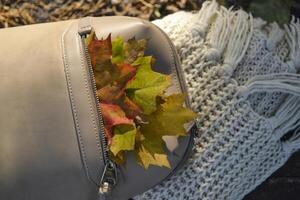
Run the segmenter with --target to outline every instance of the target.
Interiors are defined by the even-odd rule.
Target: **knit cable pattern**
[[[300,67],[300,24],[299,19],[292,19],[291,23],[282,29],[275,23],[268,25],[262,19],[253,19],[251,15],[239,10],[227,9],[219,5],[214,1],[204,2],[202,9],[196,13],[179,12],[153,22],[167,33],[176,46],[180,56],[193,109],[199,113],[196,122],[198,131],[193,153],[191,157],[179,172],[143,194],[134,198],[138,200],[158,200],[181,199],[222,200],[226,199],[235,200],[241,199],[285,163],[292,153],[300,148],[300,77],[297,73]],[[285,136],[288,132],[292,132],[289,137]]]

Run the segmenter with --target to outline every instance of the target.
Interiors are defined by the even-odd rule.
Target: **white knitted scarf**
[[[281,29],[276,22],[268,25],[263,20],[254,18],[240,9],[236,11],[220,6],[214,1],[204,3],[202,9],[196,13],[179,12],[153,22],[166,32],[173,41],[181,58],[183,68],[193,109],[199,113],[197,120],[198,136],[195,141],[194,152],[183,169],[173,176],[141,195],[134,199],[157,200],[195,199],[208,200],[236,200],[241,199],[285,163],[292,153],[300,148],[300,77],[297,73],[300,67],[300,21],[293,18],[290,24]],[[289,137],[282,137],[293,130]]]

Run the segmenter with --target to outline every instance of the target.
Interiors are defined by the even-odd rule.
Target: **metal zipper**
[[[105,135],[103,117],[100,108],[99,103],[99,99],[97,95],[97,90],[94,73],[89,54],[88,49],[85,43],[85,39],[87,35],[91,33],[92,29],[91,25],[87,24],[82,25],[82,20],[80,25],[79,23],[79,30],[78,32],[81,38],[82,46],[84,50],[84,55],[86,59],[86,63],[90,77],[90,80],[91,86],[96,103],[97,111],[97,115],[99,122],[99,134],[102,150],[102,155],[105,166],[103,171],[99,185],[99,195],[104,196],[105,196],[109,195],[112,191],[113,187],[117,184],[117,167],[115,163],[109,158],[108,151],[108,147],[107,140]]]

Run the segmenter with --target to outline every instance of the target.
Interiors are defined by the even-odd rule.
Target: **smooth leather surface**
[[[65,29],[69,26],[70,22],[55,23],[4,29],[0,31],[0,100],[1,104],[0,109],[0,200],[97,200],[97,187],[88,180],[82,166],[71,107],[66,82],[61,45],[61,37]]]
[[[49,200],[90,200],[97,199],[97,185],[100,181],[103,165],[99,143],[98,126],[98,119],[96,113],[96,103],[92,96],[92,92],[89,84],[89,75],[84,64],[85,60],[78,32],[78,20],[0,30],[0,42],[2,46],[0,50],[0,100],[1,104],[0,111],[0,199],[11,200],[34,200],[38,199]],[[92,18],[92,25],[98,37],[105,37],[111,32],[113,37],[121,35],[126,39],[133,37],[151,39],[146,51],[146,55],[152,55],[157,59],[155,70],[168,74],[173,73],[175,79],[176,65],[175,52],[161,31],[152,25],[139,19],[124,17],[102,17],[100,18]],[[169,175],[173,171],[165,168],[153,167],[146,171],[138,165],[131,155],[126,166],[119,169],[119,179],[110,199],[123,200],[142,192],[156,184]],[[179,140],[179,148],[169,155],[173,169],[179,164],[192,138],[186,137]],[[183,86],[176,81],[175,87],[179,92]]]

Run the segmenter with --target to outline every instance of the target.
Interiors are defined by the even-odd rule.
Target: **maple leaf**
[[[163,166],[168,167],[169,163],[164,148],[164,142],[162,137],[166,135],[183,136],[187,134],[184,124],[188,123],[195,118],[196,114],[192,111],[188,109],[183,106],[184,100],[184,94],[174,94],[169,96],[158,99],[159,105],[156,111],[147,116],[148,123],[138,125],[143,138],[137,141],[138,146],[135,150],[136,156],[139,163],[141,165],[146,169],[151,165]]]
[[[105,67],[106,69],[106,64],[111,62],[112,50],[111,35],[110,33],[106,39],[104,39],[98,40],[95,34],[95,32],[92,32],[89,36],[87,40],[88,42],[87,46],[91,61],[92,66],[96,66],[98,65],[102,66],[98,69],[102,69],[102,67]]]
[[[134,67],[129,64],[124,63],[114,64],[111,62],[114,60],[122,61],[121,57],[122,57],[123,52],[122,48],[123,44],[123,38],[117,38],[112,41],[110,34],[106,39],[98,40],[94,32],[85,40],[87,41],[88,49],[91,59],[91,61],[94,71],[96,86],[98,89],[97,93],[100,101],[109,102],[115,102],[124,95],[124,90],[123,88],[127,82],[129,80],[135,75],[136,71],[136,67]]]
[[[185,136],[187,133],[183,125],[191,121],[196,117],[196,113],[189,109],[183,107],[184,99],[184,94],[178,93],[180,94],[174,94],[166,97],[162,97],[161,101],[164,101],[158,106],[157,110],[147,117],[148,123],[146,124],[141,124],[141,131],[146,137],[150,137],[152,135],[162,136],[166,135],[179,136]]]
[[[132,66],[132,65],[125,63],[121,63],[123,64],[119,64],[117,65],[119,72],[119,77],[117,81],[120,85],[120,86],[124,87],[127,82],[133,78],[136,74],[137,68]]]
[[[171,167],[166,154],[164,153],[158,154],[160,153],[156,153],[152,155],[146,148],[143,144],[140,144],[135,150],[135,152],[136,158],[139,164],[146,169],[148,169],[150,165],[155,165],[157,166],[171,168]]]
[[[137,130],[136,135],[136,140],[135,153],[136,159],[140,165],[146,169],[151,165],[153,165],[170,168],[170,164],[164,150],[163,146],[163,142],[161,138],[155,138],[149,139],[151,138],[147,138],[139,131],[141,130]]]
[[[112,138],[113,134],[112,133],[112,129],[114,126],[123,124],[132,125],[133,127],[134,123],[133,120],[127,118],[125,113],[124,112],[119,106],[114,104],[100,103],[100,107],[103,117],[105,128],[106,130],[106,134],[108,138]]]
[[[165,150],[165,144],[162,137],[166,135],[183,136],[187,134],[184,128],[184,124],[192,120],[196,116],[193,112],[183,106],[184,99],[184,95],[180,94],[176,94],[169,96],[164,96],[164,92],[171,83],[171,79],[169,75],[165,75],[152,70],[152,65],[155,59],[150,56],[143,57],[146,43],[146,40],[136,40],[132,37],[126,44],[120,36],[112,41],[110,35],[105,39],[98,40],[93,32],[86,40],[87,42],[96,81],[97,93],[100,103],[100,107],[103,117],[105,134],[108,140],[110,158],[119,164],[124,164],[126,160],[125,152],[134,150],[138,163],[146,169],[151,165],[171,168]]]
[[[126,152],[123,151],[119,152],[116,156],[114,155],[113,154],[110,150],[109,152],[109,156],[113,161],[119,165],[124,165],[126,162],[126,158],[124,153]]]
[[[135,37],[133,37],[127,41],[124,46],[125,56],[125,62],[128,63],[132,63],[139,57],[143,57],[144,55],[145,48],[146,46],[147,40],[145,39],[136,40]]]
[[[164,141],[162,140],[162,136],[154,135],[144,135],[143,133],[143,138],[140,142],[147,151],[152,155],[157,154],[164,154],[165,152],[164,145]]]
[[[114,156],[118,155],[119,152],[127,150],[134,150],[135,145],[135,141],[136,131],[135,126],[131,125],[118,125],[113,128],[114,136],[112,137],[112,141],[110,146],[110,150],[113,154]]]
[[[124,90],[118,86],[116,85],[109,85],[111,84],[107,85],[98,90],[97,89],[97,94],[101,102],[113,103],[114,102],[119,101],[119,100],[124,94]]]
[[[112,42],[112,55],[111,62],[114,63],[123,63],[125,58],[125,54],[123,46],[124,46],[124,42],[122,37],[119,37],[115,38]]]
[[[108,102],[112,103],[113,101],[114,103],[121,102],[122,98],[125,94],[124,92],[126,83],[134,76],[136,72],[136,68],[128,64],[119,64],[115,66],[118,68],[118,77],[115,81],[104,86],[97,90],[97,94],[100,100],[101,101]]]
[[[92,66],[94,70],[94,74],[97,88],[99,89],[108,84],[114,83],[118,78],[119,74],[118,68],[111,62],[112,52],[112,48],[111,35],[110,35],[105,39],[98,40],[94,32],[89,36],[88,42],[89,41],[88,47],[88,51],[90,56]]]
[[[126,87],[126,92],[131,99],[142,109],[145,114],[149,114],[156,110],[156,97],[163,94],[164,90],[171,84],[170,76],[159,73],[152,70],[151,66],[152,60],[151,55],[146,57],[141,57],[136,60],[132,65],[134,66],[138,66],[137,72],[135,77],[130,81],[128,83]]]
[[[142,115],[142,111],[141,108],[138,107],[131,99],[126,96],[125,96],[121,106],[125,112],[127,117],[133,119],[134,119],[138,116],[141,116]]]

